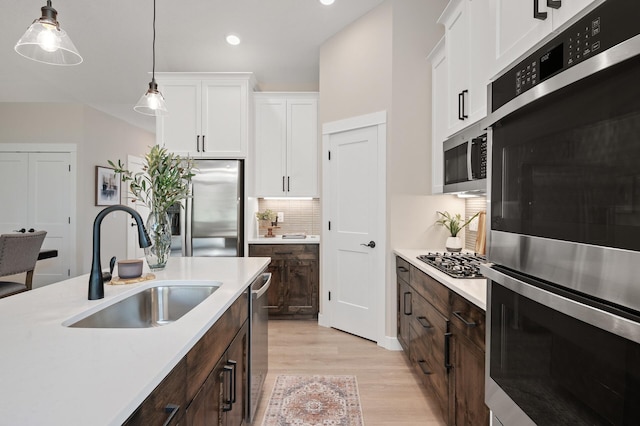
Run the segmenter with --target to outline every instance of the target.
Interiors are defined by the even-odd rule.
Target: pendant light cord
[[[152,81],[155,82],[155,52],[156,30],[156,0],[153,0],[153,32],[152,53],[152,61],[153,59],[152,68]]]

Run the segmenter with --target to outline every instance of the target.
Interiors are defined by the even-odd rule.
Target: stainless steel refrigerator
[[[172,241],[171,256],[218,257],[226,257],[243,256],[244,237],[243,232],[244,215],[243,190],[244,165],[242,160],[195,160],[191,190],[192,196],[184,202],[182,206],[174,205],[169,212],[172,228]]]

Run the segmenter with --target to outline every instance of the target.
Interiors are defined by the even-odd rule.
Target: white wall
[[[77,194],[76,253],[77,275],[89,273],[92,253],[92,227],[94,218],[103,207],[95,207],[95,165],[108,166],[107,160],[126,160],[127,154],[142,155],[147,151],[147,147],[155,143],[154,135],[89,107],[77,104],[47,103],[0,103],[0,143],[25,144],[69,143],[77,145]],[[126,258],[126,227],[128,222],[124,213],[118,212],[105,218],[102,225],[102,263],[105,268],[110,257],[114,255],[121,259]]]
[[[443,35],[444,29],[435,22],[447,4],[446,0],[388,0],[324,43],[320,51],[320,124],[383,110],[388,112],[387,135],[387,239],[389,243],[387,255],[385,327],[387,336],[396,336],[396,289],[394,248],[422,248],[443,249],[447,234],[442,228],[434,226],[438,209],[464,214],[464,201],[451,196],[431,196],[431,85],[430,64],[426,57]]]

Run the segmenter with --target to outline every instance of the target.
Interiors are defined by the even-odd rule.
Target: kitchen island
[[[119,425],[124,422],[269,264],[269,258],[171,258],[165,271],[155,273],[157,279],[137,284],[115,286],[105,284],[105,299],[87,301],[88,275],[81,276],[0,300],[0,332],[2,343],[0,369],[2,400],[0,415],[3,424],[22,425],[38,424],[57,425]],[[70,328],[62,325],[88,312],[94,312],[143,288],[162,284],[164,280],[193,281],[219,281],[222,285],[215,293],[174,323],[153,328],[119,329]]]

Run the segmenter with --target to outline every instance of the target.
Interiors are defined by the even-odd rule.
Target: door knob
[[[21,230],[14,230],[14,232],[25,233],[26,233],[26,229],[24,228],[19,229]]]
[[[367,244],[362,243],[361,245],[364,246],[372,248],[375,248],[376,244],[374,241],[371,241]]]

